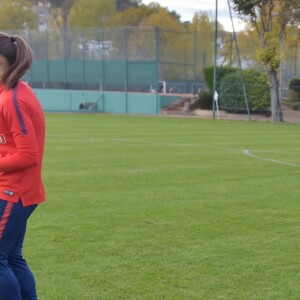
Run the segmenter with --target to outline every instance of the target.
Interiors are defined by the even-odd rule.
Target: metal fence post
[[[100,49],[101,52],[100,53],[102,70],[102,83],[100,83],[100,89],[102,92],[103,88],[103,84],[105,84],[105,57],[104,48],[102,44],[102,47]],[[102,40],[104,43],[105,37],[105,29],[103,28],[101,28],[102,36]]]
[[[124,64],[124,68],[125,76],[124,80],[125,98],[125,113],[128,113],[128,60],[128,55],[127,50],[128,52],[127,35],[127,31],[125,26],[124,29],[124,47],[125,52],[124,59],[125,57]]]
[[[46,39],[47,49],[46,53],[47,53],[46,61],[47,71],[46,69],[47,75],[47,86],[45,87],[48,87],[50,82],[50,70],[49,55],[49,30],[47,27],[46,34]]]
[[[160,99],[159,94],[158,94],[160,89],[159,82],[159,27],[156,26],[155,29],[155,52],[156,70],[156,83],[155,94],[156,104],[155,102],[156,108],[156,114],[159,114],[160,112]]]
[[[159,93],[159,28],[157,25],[155,28],[155,52],[156,70],[156,86],[155,90],[156,98],[156,113],[159,114],[160,112],[160,101],[158,93]]]
[[[84,52],[85,52],[83,48],[82,54],[82,58],[83,74],[83,91],[86,87],[86,71],[85,56]],[[84,40],[84,36],[85,36],[84,32],[84,28],[82,28],[82,40]]]
[[[194,34],[194,74],[193,91],[193,95],[194,97],[196,93],[196,89],[197,73],[197,32],[195,29]]]
[[[64,51],[64,82],[65,80],[64,84],[65,88],[69,88],[67,86],[67,68],[68,70],[67,63],[67,52],[68,54],[67,47],[67,29],[65,26],[63,29]]]

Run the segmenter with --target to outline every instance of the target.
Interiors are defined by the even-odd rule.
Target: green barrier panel
[[[49,60],[48,62],[49,70],[48,68],[49,76],[49,82],[66,82],[66,72],[65,74],[66,64],[65,66],[66,61],[62,60]]]
[[[156,76],[157,72],[157,70],[156,63],[152,62],[129,62],[128,65],[128,84],[149,85],[153,86],[155,88],[157,84]]]
[[[38,60],[34,61],[31,70],[24,76],[24,80],[31,82],[70,83],[103,84],[119,85],[125,87],[126,81],[128,85],[140,85],[157,87],[157,70],[155,62],[139,61],[141,62],[127,62],[120,60],[68,60],[58,59],[56,60]]]
[[[66,82],[71,83],[75,82],[78,83],[84,83],[86,79],[85,77],[85,73],[80,71],[82,70],[83,72],[84,68],[84,61],[76,60],[69,60],[65,62],[67,62],[66,69]]]
[[[99,112],[121,114],[158,114],[165,103],[170,103],[177,100],[179,96],[164,96],[156,94],[136,93],[110,92],[64,90],[46,89],[33,89],[38,98],[44,110],[45,111],[68,112]],[[80,110],[80,106],[86,106]]]
[[[49,71],[48,61],[46,60],[34,60],[32,66],[31,70],[25,75],[25,80],[35,82],[45,82],[49,81],[49,75],[48,71]]]
[[[99,84],[104,82],[104,78],[105,78],[104,74],[105,62],[103,61],[97,60],[86,60],[84,63],[85,81],[86,83]]]

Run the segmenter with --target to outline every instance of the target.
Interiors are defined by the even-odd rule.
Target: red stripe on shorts
[[[6,227],[7,222],[10,216],[12,208],[13,208],[13,203],[9,202],[7,202],[7,204],[5,208],[4,212],[1,219],[0,220],[0,241],[2,238],[3,234]]]

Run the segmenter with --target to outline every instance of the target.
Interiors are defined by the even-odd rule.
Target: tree
[[[129,59],[140,59],[155,60],[156,54],[156,48],[155,44],[158,38],[159,52],[160,59],[168,57],[167,53],[180,53],[181,43],[177,41],[181,38],[176,31],[180,31],[184,30],[184,26],[180,22],[177,15],[170,11],[166,8],[162,7],[157,3],[151,3],[147,6],[143,4],[136,8],[132,7],[122,12],[120,12],[113,16],[109,22],[109,26],[118,26],[135,27],[126,29],[126,36]],[[123,41],[120,40],[113,43],[117,45],[120,44],[121,49]],[[169,29],[168,33],[164,33],[163,29]],[[155,36],[157,32],[159,36]],[[160,27],[163,30],[159,30]]]
[[[15,1],[7,0],[1,0],[0,13],[1,16],[0,21],[0,28],[4,30],[8,30],[31,28],[37,28],[37,17],[34,13],[32,9],[32,5],[29,1],[25,0],[19,0]]]
[[[50,3],[51,7],[52,14],[49,23],[52,25],[53,29],[50,34],[54,34],[54,29],[58,29],[59,33],[63,39],[63,45],[62,45],[64,53],[64,57],[67,59],[70,55],[70,50],[68,34],[68,16],[72,6],[74,4],[75,0],[28,0],[28,2],[32,2],[31,3],[36,5],[40,2],[46,4]],[[59,42],[57,42],[56,45],[51,45],[58,48],[60,48]],[[55,38],[59,41],[59,36]]]
[[[138,0],[116,0],[116,7],[118,11],[123,11],[127,9],[132,7],[137,8],[140,1]]]
[[[230,0],[234,3],[234,8],[241,16],[245,16],[249,24],[257,33],[260,41],[261,47],[259,51],[259,57],[268,75],[270,88],[272,117],[274,122],[283,121],[282,109],[280,104],[279,93],[278,71],[281,59],[280,50],[280,43],[283,39],[287,26],[292,25],[299,21],[300,7],[299,0]]]
[[[174,10],[173,9],[170,13],[180,22],[181,16]]]
[[[52,8],[53,14],[53,18],[55,23],[62,33],[63,33],[65,37],[67,33],[68,21],[68,17],[71,9],[75,1],[76,0],[48,0],[48,2],[50,2]]]
[[[91,0],[77,0],[70,11],[68,23],[71,27],[78,27],[82,28],[89,27],[103,27],[107,25],[110,19],[116,12],[116,5],[114,1],[108,0],[97,0],[99,1]]]
[[[152,41],[156,40],[158,44],[158,59],[160,63],[159,69],[160,73],[160,79],[169,81],[173,80],[177,81],[179,80],[186,81],[192,78],[192,73],[190,65],[192,64],[194,57],[190,45],[194,40],[192,35],[187,34],[183,24],[181,24],[177,17],[165,8],[160,7],[158,11],[145,18],[140,24],[142,26],[156,28],[157,38]],[[146,37],[142,40],[149,45],[151,45],[151,41],[147,42],[145,40]],[[150,47],[151,49],[155,49],[155,47]]]
[[[68,15],[73,4],[74,4],[75,0],[43,0],[44,3],[50,3],[52,8],[52,15],[54,22],[62,32],[62,28],[66,28],[67,26]],[[40,2],[43,2],[40,0],[28,0],[28,2],[32,2],[31,3],[36,5]]]
[[[132,7],[127,9],[127,10],[120,12],[116,14],[109,20],[108,25],[111,26],[139,26],[142,21],[151,15],[158,12],[160,8],[160,6],[146,5],[143,4],[136,8]]]
[[[295,75],[299,72],[297,72],[299,64],[300,52],[300,27],[298,28],[288,28],[287,32],[285,36],[284,51],[286,62],[290,64],[289,73]]]
[[[197,74],[203,74],[203,71],[206,66],[213,64],[214,44],[213,40],[214,34],[214,22],[210,18],[208,12],[204,11],[200,11],[195,13],[191,23],[188,26],[188,30],[192,33],[196,32],[197,36],[196,42],[197,56]],[[192,48],[195,44],[191,44]],[[223,29],[220,27],[219,25],[219,29]]]
[[[240,57],[242,66],[249,68],[261,69],[261,62],[258,58],[256,52],[255,54],[255,49],[258,49],[260,47],[260,43],[257,32],[251,28],[239,31],[236,37],[237,39]],[[238,52],[235,45],[233,33],[229,32],[225,32],[224,46],[219,50],[219,54],[224,57],[222,63],[226,63],[232,66],[239,66],[238,57]]]
[[[186,45],[184,38],[187,34],[179,34],[185,29],[179,20],[179,16],[170,11],[166,8],[162,7],[157,3],[151,3],[148,5],[143,5],[143,4],[136,8],[130,8],[122,12],[118,13],[110,20],[109,25],[112,26],[129,26],[135,28],[126,28],[126,43],[128,59],[155,60],[157,53],[161,63],[160,68],[160,72],[166,81],[166,73],[169,76],[178,77],[178,66],[162,63],[168,60],[181,63],[183,66],[185,56],[186,48],[182,45]],[[124,41],[121,39],[114,41],[114,45],[121,49],[123,48]],[[171,67],[173,70],[168,71]],[[185,72],[181,72],[181,76]]]
[[[182,24],[179,21],[177,17],[165,8],[161,7],[153,6],[149,6],[151,7],[149,8],[153,10],[153,13],[145,18],[141,21],[140,26],[151,26],[155,27],[157,26],[162,28],[166,28],[174,30],[182,30],[183,28]]]

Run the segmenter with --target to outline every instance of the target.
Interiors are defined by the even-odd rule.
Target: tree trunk
[[[274,122],[283,122],[283,115],[280,102],[279,95],[279,84],[277,78],[277,71],[275,70],[271,70],[273,71],[268,71],[270,88],[271,100],[271,106],[272,118]]]

